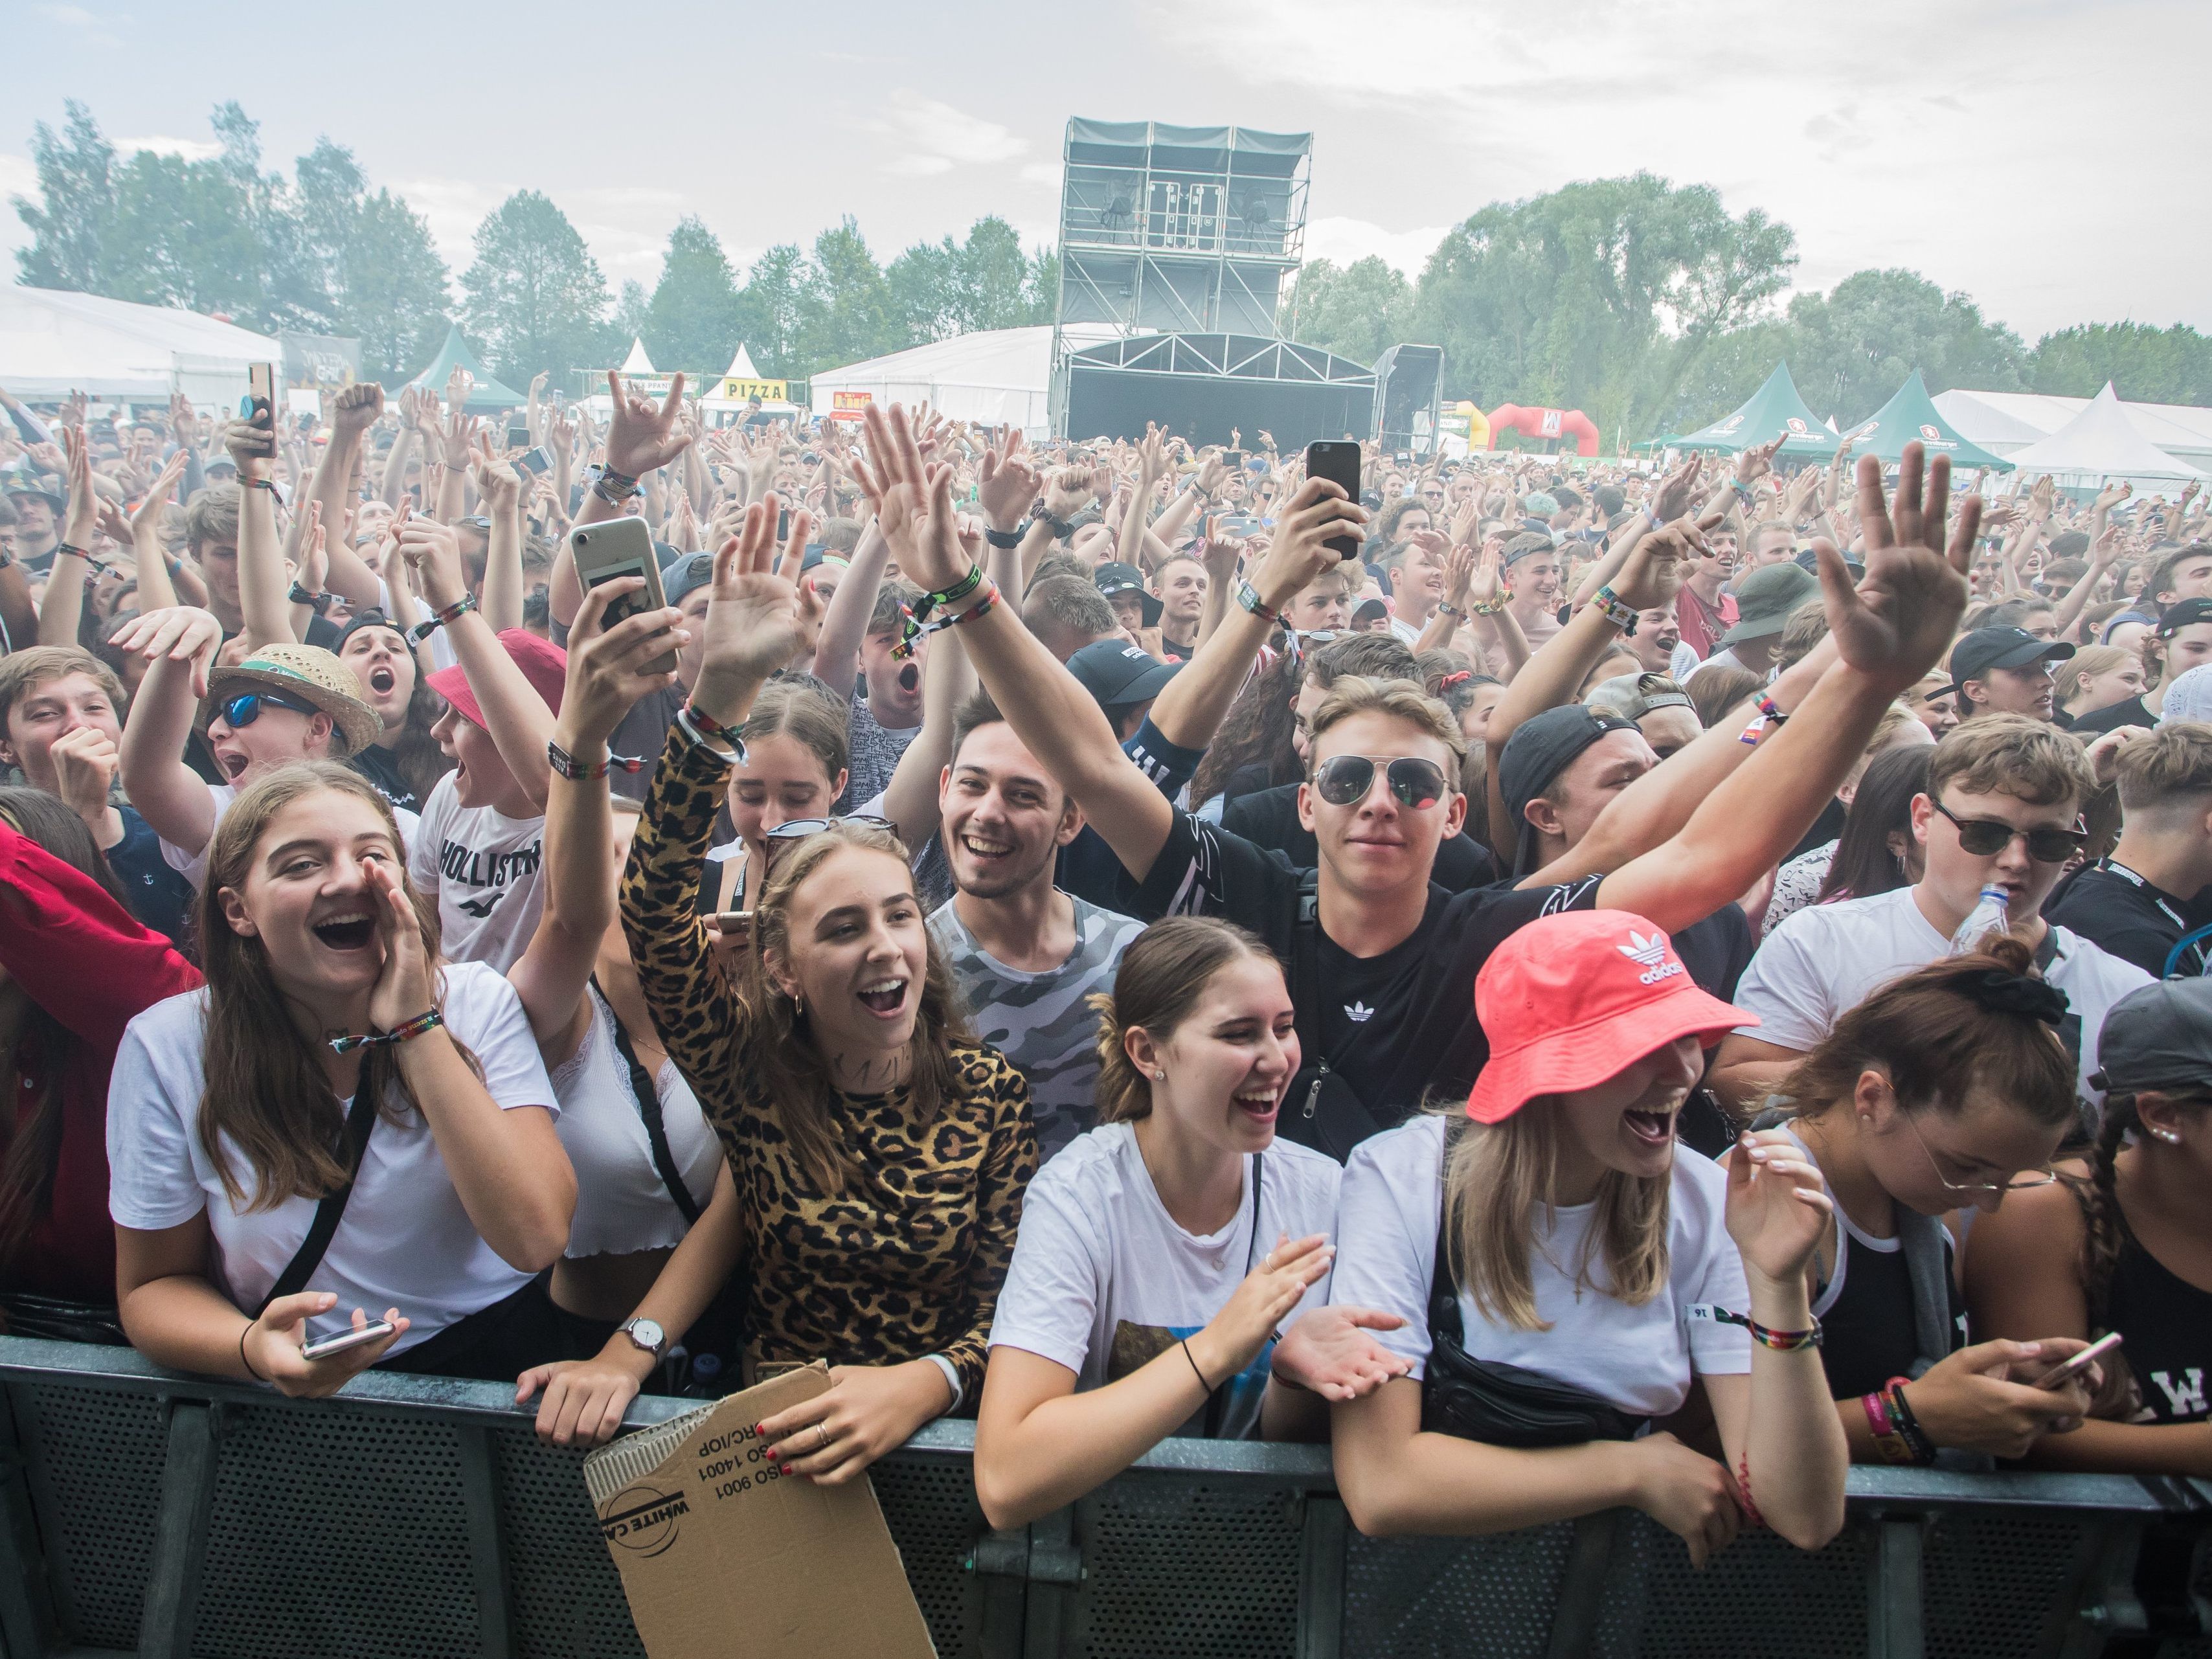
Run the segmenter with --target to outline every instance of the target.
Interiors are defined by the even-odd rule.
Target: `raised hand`
[[[378,860],[364,864],[363,881],[374,909],[384,958],[380,976],[370,994],[368,1012],[371,1024],[377,1031],[389,1031],[432,1009],[436,1004],[434,974],[412,900],[409,897],[398,865]]]
[[[473,435],[471,450],[466,459],[488,513],[507,511],[516,507],[520,500],[521,479],[514,468],[494,452],[488,432],[479,429]]]
[[[379,382],[368,380],[344,387],[336,396],[332,413],[333,431],[338,434],[357,434],[370,427],[381,416],[385,409],[385,390]]]
[[[673,376],[668,394],[659,406],[628,392],[617,371],[610,370],[607,376],[613,408],[605,442],[607,468],[628,477],[639,478],[676,459],[691,444],[691,434],[675,429],[682,405],[684,376],[680,373]]]
[[[556,723],[556,740],[573,756],[602,749],[628,713],[644,696],[674,684],[677,672],[651,672],[644,665],[690,642],[679,608],[644,611],[603,629],[605,611],[614,601],[644,589],[645,578],[630,575],[593,585],[584,595],[568,637],[566,684]]]
[[[1346,538],[1358,543],[1364,540],[1368,515],[1365,508],[1348,496],[1340,485],[1328,479],[1309,478],[1279,507],[1273,541],[1262,568],[1271,580],[1261,587],[1262,599],[1276,608],[1340,561],[1338,553],[1325,544],[1333,538]],[[1273,586],[1277,579],[1289,585],[1279,592]]]
[[[179,449],[189,449],[194,447],[198,435],[196,415],[190,400],[180,392],[172,393],[169,402],[169,416],[173,438]]]
[[[411,515],[394,526],[399,549],[414,576],[413,586],[433,611],[443,610],[461,599],[468,592],[458,535],[452,528],[431,518]]]
[[[1611,585],[1619,600],[1638,611],[1671,606],[1688,576],[1691,560],[1710,555],[1705,533],[1718,526],[1725,514],[1716,509],[1693,523],[1686,518],[1672,521],[1636,542]]]
[[[451,403],[441,435],[443,461],[448,471],[456,471],[471,465],[472,449],[484,428],[483,422],[465,413],[465,387],[461,399]]]
[[[1779,436],[1767,443],[1747,450],[1737,457],[1735,468],[1735,480],[1738,488],[1747,488],[1757,479],[1771,472],[1773,459],[1783,441]]]
[[[1662,524],[1670,524],[1681,517],[1688,509],[1694,487],[1705,463],[1701,453],[1692,453],[1680,465],[1664,477],[1652,495],[1650,504],[1653,512]]]
[[[1012,428],[1003,447],[988,450],[981,459],[978,479],[978,502],[991,528],[1003,534],[1013,532],[1038,495],[1042,479],[1032,457],[1024,453],[1024,438],[1018,427]]]
[[[1944,456],[1926,464],[1923,447],[1916,441],[1905,446],[1895,501],[1885,501],[1881,462],[1872,455],[1861,457],[1856,489],[1866,571],[1855,590],[1841,556],[1825,538],[1814,544],[1831,629],[1845,662],[1900,692],[1918,681],[1947,649],[1968,599],[1966,576],[1981,522],[1981,499],[1972,495],[1964,501],[1943,554],[1931,549],[1948,515],[1949,463]]]
[[[1045,501],[1046,510],[1052,517],[1065,521],[1097,498],[1092,473],[1088,467],[1067,466],[1054,473],[1048,483]]]
[[[1464,614],[1468,609],[1470,593],[1478,556],[1476,550],[1462,543],[1454,542],[1443,559],[1444,590],[1442,602],[1454,611]]]
[[[1744,1133],[1728,1163],[1725,1223],[1748,1269],[1778,1285],[1802,1279],[1806,1266],[1823,1235],[1834,1206],[1825,1192],[1820,1170],[1799,1151],[1785,1130]]]
[[[775,532],[781,503],[772,493],[746,508],[743,530],[717,549],[710,599],[705,619],[702,660],[692,694],[692,701],[714,719],[742,708],[759,684],[803,650],[812,651],[818,638],[824,607],[811,578],[801,584],[799,570],[812,520],[803,509],[792,514],[789,539],[779,549]]]
[[[951,496],[951,470],[926,463],[902,407],[893,404],[887,416],[880,405],[872,404],[865,413],[870,460],[855,465],[855,476],[877,511],[878,526],[904,574],[930,592],[946,591],[968,574],[972,564],[960,544]]]
[[[81,426],[64,426],[61,434],[65,459],[68,507],[61,539],[78,549],[88,549],[99,523],[99,503],[94,491],[88,441]]]
[[[205,697],[209,668],[223,640],[221,623],[210,612],[194,607],[174,606],[142,613],[110,641],[118,652],[139,653],[149,663],[163,659],[191,664],[191,688],[194,697]]]

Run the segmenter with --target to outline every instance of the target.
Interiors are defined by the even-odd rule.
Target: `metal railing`
[[[1212,1659],[1394,1659],[1397,1656],[1839,1656],[2082,1659],[2107,1650],[2210,1659],[2204,1555],[2212,1485],[2168,1480],[1855,1468],[1846,1533],[1815,1556],[1749,1532],[1700,1574],[1673,1537],[1632,1511],[1481,1540],[1366,1539],[1348,1527],[1323,1449],[1171,1440],[1080,1504],[1026,1528],[992,1533],[976,1507],[969,1471],[972,1425],[943,1422],[875,1468],[873,1482],[940,1655],[971,1659],[1206,1656]],[[290,1401],[264,1389],[167,1373],[131,1352],[0,1337],[0,1659],[118,1653],[226,1659],[313,1656],[624,1656],[641,1651],[573,1453],[541,1444],[507,1387],[368,1373],[331,1401]],[[641,1398],[629,1421],[657,1422],[694,1402]],[[2138,1584],[2140,1566],[2164,1563],[2164,1588]]]

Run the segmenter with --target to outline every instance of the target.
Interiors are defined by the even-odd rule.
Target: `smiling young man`
[[[1920,881],[1892,892],[1804,908],[1789,917],[1762,943],[1741,981],[1735,1002],[1760,1020],[1725,1040],[1711,1079],[1717,1093],[1741,1115],[1751,1114],[1790,1068],[1823,1039],[1841,1015],[1889,981],[1950,953],[1952,939],[1990,885],[2008,892],[2010,931],[2035,951],[2043,978],[2069,996],[2069,1015],[2062,1033],[2078,1056],[2083,1092],[2096,1068],[2096,1039],[2107,1008],[2151,976],[2041,915],[2043,902],[2084,841],[2079,809],[2096,784],[2080,744],[2045,722],[2020,714],[1990,714],[1965,723],[1936,746],[1926,789],[1912,804],[1912,836],[1925,851]]]
[[[1123,951],[1144,924],[1061,890],[1054,884],[1055,858],[1084,827],[1080,809],[1030,752],[988,697],[979,694],[963,705],[955,726],[952,757],[939,782],[939,833],[956,886],[955,896],[930,916],[929,926],[981,1038],[1000,1050],[1026,1077],[1041,1159],[1048,1158],[1096,1123],[1097,1015],[1087,999],[1109,991]]]
[[[1711,655],[1739,618],[1735,599],[1725,590],[1736,572],[1737,536],[1734,529],[1725,523],[1709,532],[1703,553],[1692,561],[1686,580],[1677,599],[1676,616],[1679,638],[1701,659]]]
[[[1860,508],[1872,551],[1867,586],[1854,592],[1832,559],[1830,590],[1843,657],[1783,725],[1696,803],[1625,795],[1570,856],[1517,886],[1447,895],[1431,882],[1437,846],[1464,823],[1467,805],[1455,784],[1466,741],[1446,708],[1413,686],[1345,682],[1314,718],[1310,781],[1301,805],[1322,855],[1311,873],[1173,807],[1119,750],[1093,701],[1004,607],[993,606],[961,625],[981,676],[1018,734],[1074,798],[1122,865],[1133,914],[1212,913],[1252,927],[1287,964],[1308,1067],[1288,1097],[1280,1132],[1343,1157],[1359,1139],[1410,1115],[1429,1094],[1468,1087],[1489,1052],[1472,998],[1474,975],[1498,941],[1536,916],[1596,904],[1633,910],[1670,929],[1692,924],[1731,900],[1792,846],[1825,805],[1890,700],[1933,664],[1964,607],[1964,553],[1978,513],[1969,501],[1949,559],[1913,544],[1943,521],[1948,469],[1940,462],[1923,516],[1917,449],[1910,453],[1893,533],[1876,468],[1862,471]],[[934,586],[947,587],[967,573],[945,475],[927,477],[902,411],[870,410],[870,448],[885,467],[885,532],[912,547],[912,568]],[[1364,536],[1365,514],[1328,480],[1309,479],[1284,509],[1270,556],[1223,627],[1279,610],[1335,535]],[[1679,557],[1685,532],[1670,528],[1646,539],[1644,560]]]
[[[1503,554],[1504,579],[1510,589],[1506,607],[1518,624],[1531,650],[1538,648],[1560,629],[1556,612],[1560,602],[1563,563],[1547,532],[1527,532],[1509,541]]]

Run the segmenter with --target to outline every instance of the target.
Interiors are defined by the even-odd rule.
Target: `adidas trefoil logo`
[[[1349,1018],[1355,1023],[1363,1024],[1370,1018],[1375,1011],[1359,1000],[1352,1005],[1345,1005],[1345,1012]]]
[[[1663,934],[1656,932],[1649,937],[1642,936],[1632,929],[1629,933],[1629,943],[1615,946],[1623,956],[1642,965],[1647,970],[1639,975],[1639,983],[1648,986],[1685,971],[1680,963],[1667,960],[1668,941]]]

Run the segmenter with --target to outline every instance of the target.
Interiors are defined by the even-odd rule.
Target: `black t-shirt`
[[[2067,878],[2045,903],[2042,913],[2046,921],[2069,928],[2107,952],[2137,965],[2156,978],[2164,976],[2166,962],[2175,944],[2191,928],[2186,902],[2149,884],[2108,859],[2099,865],[2083,868]],[[2200,940],[2184,951],[2175,970],[2188,975],[2205,972],[2212,939]]]
[[[1301,869],[1316,867],[1319,861],[1317,838],[1299,822],[1297,806],[1298,784],[1295,782],[1241,795],[1229,801],[1221,816],[1223,827],[1264,848],[1280,851]],[[1440,843],[1431,878],[1436,884],[1455,892],[1493,884],[1501,874],[1490,852],[1462,831]]]
[[[1095,829],[1086,823],[1073,840],[1059,852],[1054,884],[1063,890],[1106,909],[1121,909],[1116,896],[1127,875],[1111,848]],[[1205,753],[1203,748],[1189,749],[1170,743],[1146,716],[1133,736],[1120,746],[1170,801],[1175,800],[1193,777]]]
[[[2128,726],[2154,727],[2159,717],[2151,713],[2139,696],[2127,699],[2121,702],[2075,717],[2069,730],[2077,734],[2100,735]]]
[[[1701,988],[1723,1001],[1733,1000],[1740,979],[1756,948],[1747,918],[1740,905],[1732,902],[1711,915],[1669,935],[1692,980]]]
[[[400,774],[393,751],[373,744],[346,758],[350,768],[371,782],[392,806],[420,815],[423,805],[416,793]]]
[[[1303,1065],[1311,1067],[1322,1060],[1350,1082],[1370,1115],[1385,1127],[1405,1121],[1428,1098],[1464,1097],[1488,1057],[1489,1043],[1475,1015],[1473,984],[1482,964],[1511,932],[1546,915],[1594,908],[1601,878],[1590,877],[1571,885],[1520,889],[1498,884],[1453,894],[1432,885],[1422,922],[1405,941],[1379,957],[1361,959],[1345,952],[1316,929],[1318,1007],[1299,1011]],[[1217,915],[1258,933],[1280,959],[1295,981],[1297,919],[1305,873],[1283,855],[1181,812],[1145,881],[1125,878],[1116,908],[1147,921],[1171,914]]]
[[[1838,840],[1846,817],[1846,808],[1841,801],[1832,798],[1803,837],[1783,859],[1784,863]]]

